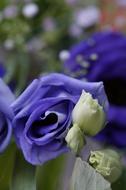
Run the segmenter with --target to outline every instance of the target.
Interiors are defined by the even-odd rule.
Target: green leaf
[[[59,187],[60,179],[63,169],[64,165],[65,158],[63,154],[62,156],[58,157],[55,159],[48,162],[41,166],[37,167],[37,190],[54,190],[61,189],[57,187]]]
[[[77,158],[76,161],[75,166],[74,168],[72,177],[70,186],[70,190],[111,190],[110,185],[111,184],[107,181],[98,173],[87,163],[84,161],[83,161],[79,158]]]
[[[10,144],[10,145],[4,153],[0,155],[0,189],[3,190],[9,190],[10,187],[12,174],[14,161],[15,149],[15,148],[14,144]]]
[[[15,163],[13,173],[12,183],[11,188],[11,190],[36,190],[36,186],[35,173],[35,166],[28,164],[24,159],[22,154],[18,151],[16,152]]]

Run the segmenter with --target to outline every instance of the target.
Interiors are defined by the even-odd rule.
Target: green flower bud
[[[112,183],[116,181],[120,176],[122,172],[122,167],[120,157],[118,153],[113,150],[107,149],[100,151],[91,151],[91,154],[89,158],[89,164],[96,169],[97,172],[104,176],[104,178],[108,180],[108,181]]]
[[[82,93],[78,101],[73,110],[72,115],[73,123],[76,123],[78,125],[85,135],[93,136],[97,134],[103,127],[105,122],[105,114],[103,109],[102,106],[100,106],[97,100],[98,99],[93,99],[92,95],[89,93],[84,92],[86,91],[82,91]]]
[[[72,151],[76,154],[80,154],[79,153],[85,144],[86,144],[83,133],[82,132],[78,126],[77,124],[76,124],[72,126],[68,132],[66,137],[65,139],[67,143],[68,147],[70,147]]]

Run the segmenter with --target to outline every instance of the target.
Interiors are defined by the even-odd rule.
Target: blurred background
[[[125,35],[126,31],[126,0],[52,0],[1,0],[0,3],[0,75],[10,87],[17,97],[33,79],[42,75],[44,75],[50,72],[65,72],[64,63],[69,57],[69,50],[73,45],[78,44],[82,40],[90,38],[96,32],[108,31],[119,32]],[[71,173],[74,160],[70,155],[64,156],[63,156],[51,161],[37,169],[38,181],[38,190],[44,189],[45,190],[57,190],[62,189],[66,190],[69,177]],[[126,175],[125,171],[117,183],[112,186],[114,190],[118,189],[125,190],[126,186],[125,181]],[[123,146],[123,155],[125,151],[125,146]],[[110,87],[111,88],[116,84],[111,84]],[[126,89],[126,85],[123,85],[123,89]],[[125,164],[125,155],[123,161]],[[126,105],[126,100],[123,104]],[[126,134],[126,127],[125,129],[124,128]],[[124,136],[124,141],[126,141]]]
[[[126,4],[125,0],[82,0],[53,0],[55,1],[47,0],[10,0],[5,0],[0,2],[0,64],[2,64],[4,68],[3,69],[1,65],[1,76],[4,77],[5,81],[10,84],[15,91],[17,95],[21,92],[29,81],[41,74],[56,71],[62,71],[62,63],[59,58],[59,56],[62,60],[63,53],[59,53],[64,49],[68,49],[74,44],[88,37],[93,33],[97,31],[104,30],[111,30],[109,29],[120,31],[125,33],[126,27]]]

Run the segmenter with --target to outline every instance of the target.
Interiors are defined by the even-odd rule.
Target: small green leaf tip
[[[92,95],[89,93],[84,92],[86,91],[82,91],[82,93],[78,101],[73,110],[72,115],[73,124],[77,123],[76,124],[78,125],[85,135],[93,136],[97,134],[104,126],[105,122],[105,114],[103,109],[102,106],[100,106],[97,100],[98,99],[93,99]]]
[[[91,153],[89,159],[89,164],[99,173],[106,179],[111,183],[115,182],[120,176],[122,172],[122,168],[121,161],[119,154],[115,151],[110,149],[104,149],[106,150],[96,151],[91,151]]]
[[[86,143],[85,138],[84,140],[84,136],[82,132],[78,126],[77,124],[74,124],[70,129],[67,134],[66,138],[65,139],[67,143],[68,147],[72,148],[71,149],[75,154],[79,154],[79,153],[83,147]]]

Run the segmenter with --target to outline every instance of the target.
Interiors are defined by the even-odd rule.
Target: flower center
[[[56,123],[58,119],[56,114],[55,113],[51,113],[44,118],[46,119],[41,119],[40,117],[40,119],[33,122],[31,132],[32,135],[38,138],[43,136],[44,135],[45,135],[47,128],[47,126],[50,126]]]

